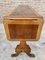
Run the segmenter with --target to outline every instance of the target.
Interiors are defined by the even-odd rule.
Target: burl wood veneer
[[[25,52],[28,56],[32,57],[31,56],[35,57],[33,56],[35,55],[31,54],[31,49],[26,43],[26,41],[38,41],[40,37],[41,32],[43,23],[43,17],[38,14],[36,13],[38,12],[36,12],[31,8],[27,5],[20,5],[16,8],[15,8],[13,12],[9,15],[4,17],[3,24],[4,22],[4,26],[6,33],[7,39],[10,41],[20,41],[20,43],[16,48],[16,54],[12,54],[13,58],[14,56],[18,56],[20,54],[18,53]]]

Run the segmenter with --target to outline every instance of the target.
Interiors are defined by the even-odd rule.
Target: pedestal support
[[[20,43],[21,44],[17,45],[15,52],[16,50],[16,54],[13,54],[10,56],[14,57],[18,56],[21,52],[25,52],[28,56],[32,57],[36,57],[35,56],[34,54],[31,54],[31,47],[30,49],[29,45],[26,44],[26,41],[20,41]]]

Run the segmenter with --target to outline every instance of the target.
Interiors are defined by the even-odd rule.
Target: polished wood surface
[[[20,43],[16,48],[16,54],[13,54],[11,55],[12,57],[17,56],[22,52],[25,52],[28,56],[33,57],[35,57],[34,54],[31,54],[31,49],[26,43],[26,41],[38,41],[40,37],[41,32],[43,24],[43,17],[41,16],[31,8],[27,5],[20,5],[15,9],[14,10],[10,15],[4,17],[3,24],[4,22],[4,26],[6,33],[7,39],[10,41],[20,41]]]
[[[31,9],[33,8],[27,5],[20,5],[16,7],[15,8],[10,14],[11,15],[6,16],[5,19],[11,19],[12,20],[18,18],[16,19],[23,18],[39,18],[43,16],[41,16],[33,9]]]
[[[11,39],[16,39],[14,38],[19,39],[35,39],[36,37],[37,32],[38,28],[38,25],[35,25],[31,24],[33,25],[27,24],[23,25],[25,24],[8,24],[10,35]]]
[[[38,19],[14,19],[14,20],[11,20],[9,19],[9,20],[5,20],[3,22],[4,23],[5,31],[6,31],[7,39],[11,41],[18,41],[18,40],[21,41],[21,40],[36,41],[39,40],[40,36],[41,33],[40,32],[41,32],[42,26],[43,25],[43,19],[42,18],[39,19],[39,18]],[[21,32],[22,33],[22,36],[23,38],[21,38],[21,36],[20,36],[20,39],[17,38],[19,37],[19,34],[17,35],[16,31]],[[28,36],[25,38],[25,36],[27,35],[28,32],[28,35],[29,35],[29,39]],[[12,35],[14,38],[11,38]],[[34,33],[34,35],[32,35]],[[13,35],[14,32],[14,35]],[[12,27],[11,26],[12,26]],[[20,31],[19,30],[20,30]],[[7,31],[8,31],[8,32]],[[16,33],[16,34],[15,33]],[[31,33],[31,34],[30,33]],[[30,35],[29,34],[30,34]],[[18,37],[17,36],[18,36]],[[35,37],[34,37],[35,36]],[[32,38],[31,38],[32,37]]]

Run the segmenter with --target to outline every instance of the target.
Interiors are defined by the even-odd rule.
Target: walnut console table
[[[16,8],[15,8],[13,12],[9,15],[4,17],[4,18],[3,22],[6,33],[7,39],[10,41],[20,41],[20,43],[16,48],[16,54],[12,54],[11,56],[13,57],[18,56],[21,52],[25,52],[28,56],[33,57],[35,56],[32,54],[31,53],[31,49],[26,43],[26,41],[38,41],[40,37],[41,29],[42,31],[43,21],[43,17],[38,14],[36,13],[38,12],[36,12],[31,8],[27,5],[20,5]]]

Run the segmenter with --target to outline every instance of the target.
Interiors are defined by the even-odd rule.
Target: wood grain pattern
[[[18,25],[14,24],[8,24],[10,34],[10,38],[13,39],[35,39],[36,37],[37,32],[38,28],[38,25],[33,25],[27,24],[29,25],[25,24],[26,25],[22,24],[16,24]]]
[[[20,6],[16,6],[18,7],[14,9],[11,13],[10,15],[9,13],[9,15],[5,17],[5,21],[6,19],[10,19],[21,18],[39,18],[43,16],[41,16],[33,9],[31,9],[33,8],[27,5],[18,5]]]
[[[28,40],[28,41],[36,41],[39,40],[39,37],[40,37],[40,32],[41,32],[42,26],[43,25],[43,19],[42,18],[38,18],[37,20],[36,19],[15,19],[15,20],[4,20],[5,31],[6,31],[7,39],[11,41],[13,40],[14,41],[15,40],[15,41],[22,40],[24,39],[24,36],[23,35],[24,35],[24,33],[23,30],[25,31],[25,29],[26,29],[26,31],[31,30],[32,31],[32,34],[35,31],[35,35],[34,36],[30,35],[30,37],[34,37],[35,36],[35,38],[30,38],[30,39],[29,38],[27,39],[26,37],[25,40]],[[17,32],[15,30],[19,30],[19,28],[22,29],[20,32],[23,32],[23,34],[22,35],[23,38],[20,38],[20,39],[16,38],[16,35],[15,32]],[[11,30],[12,30],[12,33],[14,31],[14,36],[12,35],[14,38],[13,39],[10,37],[10,32],[11,32]],[[35,26],[32,28],[32,26]],[[6,29],[6,26],[8,29]],[[16,26],[18,27],[16,28]],[[29,24],[29,27],[28,27]],[[13,28],[13,27],[15,27]],[[24,28],[26,28],[24,29]],[[7,32],[7,31],[9,31]],[[18,32],[18,33],[20,33]],[[17,26],[18,25],[18,26]],[[38,26],[37,26],[38,25]],[[10,27],[9,27],[10,26]],[[25,27],[24,26],[25,26]],[[36,27],[37,26],[37,27]],[[36,27],[36,28],[35,27]],[[16,28],[16,29],[15,29]],[[13,30],[12,29],[13,29]],[[33,30],[33,31],[32,30]],[[30,31],[29,31],[30,32]],[[28,32],[27,32],[28,33]],[[36,36],[35,36],[36,35]]]

